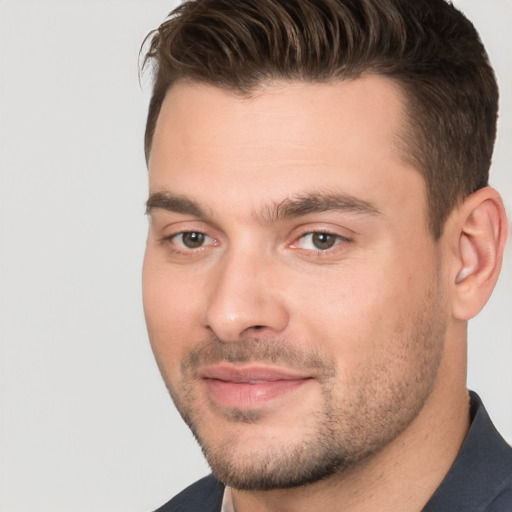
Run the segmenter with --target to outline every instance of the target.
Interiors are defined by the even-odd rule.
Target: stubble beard
[[[441,358],[446,323],[441,321],[440,296],[431,290],[422,310],[413,318],[405,319],[396,333],[397,339],[381,341],[396,347],[388,352],[386,359],[359,375],[345,376],[340,387],[340,377],[334,364],[317,352],[302,352],[283,341],[259,339],[245,340],[239,343],[226,343],[216,338],[211,338],[189,353],[181,366],[182,379],[178,391],[167,381],[167,387],[178,410],[197,440],[215,476],[223,483],[238,490],[255,491],[292,488],[311,484],[336,475],[343,475],[374,455],[406,429],[418,415],[429,397],[434,385]],[[315,368],[318,372],[322,398],[317,411],[305,411],[306,426],[302,438],[288,443],[284,434],[277,444],[270,442],[256,453],[241,447],[228,435],[222,442],[214,444],[205,433],[201,414],[203,406],[196,398],[193,386],[194,371],[199,365],[218,361],[276,363],[295,368]],[[246,411],[234,408],[223,410],[224,419],[238,426],[264,421],[264,414],[258,410]]]

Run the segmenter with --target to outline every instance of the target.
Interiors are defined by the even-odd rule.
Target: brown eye
[[[177,236],[181,239],[181,244],[185,247],[189,249],[195,249],[200,247],[204,244],[206,237],[204,233],[198,232],[184,232]]]
[[[336,244],[338,237],[334,235],[327,233],[313,233],[311,241],[315,248],[321,250],[326,250],[332,248]]]
[[[346,238],[340,235],[320,231],[307,233],[300,237],[296,244],[299,248],[314,251],[326,251],[347,240]]]

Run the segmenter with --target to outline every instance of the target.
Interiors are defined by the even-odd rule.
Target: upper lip
[[[225,363],[218,363],[220,364],[209,365],[201,368],[198,373],[199,377],[205,379],[214,379],[228,382],[241,383],[248,383],[269,382],[283,380],[300,380],[312,378],[310,374],[292,369],[251,364],[242,366]]]

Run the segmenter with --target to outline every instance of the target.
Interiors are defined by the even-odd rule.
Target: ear
[[[508,224],[502,200],[498,192],[489,187],[479,190],[464,200],[463,204],[452,213],[450,220],[450,231],[454,241],[455,259],[452,276],[454,286],[453,317],[462,321],[466,321],[477,315],[487,302],[493,290],[500,272],[504,249],[507,236]]]

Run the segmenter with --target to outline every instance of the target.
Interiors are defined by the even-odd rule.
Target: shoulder
[[[475,393],[471,393],[471,415],[472,423],[467,436],[456,460],[437,491],[424,508],[422,512],[451,512],[455,510],[460,511],[497,512],[512,512],[512,449],[496,430],[479,397]]]
[[[512,511],[512,475],[508,482],[504,484],[504,488],[493,500],[485,510],[484,512],[508,512]]]
[[[220,512],[224,490],[224,485],[213,477],[213,475],[209,475],[188,487],[173,498],[167,503],[154,512]]]

